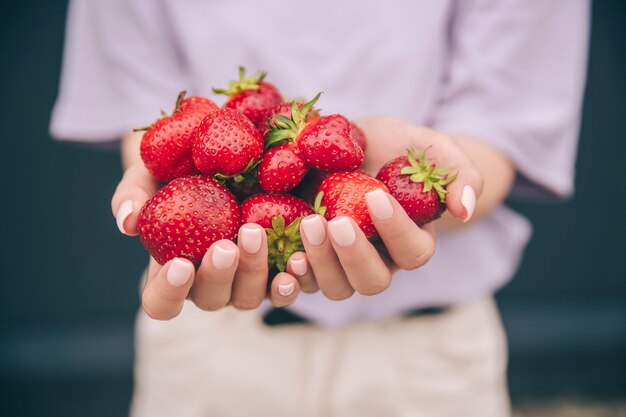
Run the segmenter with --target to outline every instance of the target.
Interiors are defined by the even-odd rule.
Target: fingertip
[[[298,276],[303,276],[307,273],[308,269],[307,261],[306,256],[303,252],[295,252],[290,258],[288,262],[288,269],[294,274]]]
[[[462,219],[463,222],[468,222],[472,217],[476,207],[476,193],[473,187],[469,185],[464,185],[461,196],[461,205],[465,208],[465,213]]]
[[[166,278],[169,284],[175,287],[182,287],[188,282],[192,275],[194,271],[194,267],[192,263],[188,260],[183,258],[175,258],[168,262],[168,267],[166,275]]]
[[[280,272],[274,279],[272,283],[272,303],[278,307],[283,307],[292,303],[297,297],[300,291],[300,285],[297,279],[288,273]]]
[[[326,228],[322,216],[315,214],[304,217],[301,221],[300,228],[301,234],[308,243],[313,246],[321,246],[325,242],[326,238]]]
[[[223,239],[216,242],[212,245],[211,262],[214,268],[221,270],[227,269],[233,266],[235,262],[238,252],[238,247],[231,240]]]
[[[126,223],[125,225],[126,221],[133,212],[133,200],[127,200],[122,202],[118,208],[115,215],[117,227],[121,233],[126,235],[130,235],[129,231],[129,227],[127,227]]]
[[[253,255],[259,252],[262,246],[263,242],[264,235],[266,234],[265,230],[259,225],[255,223],[246,223],[240,227],[238,235],[238,243],[240,243],[243,250],[248,254]]]
[[[392,196],[388,195],[384,190],[379,188],[365,194],[366,203],[370,214],[372,216],[379,220],[384,221],[391,219],[394,213],[393,204],[391,200]]]

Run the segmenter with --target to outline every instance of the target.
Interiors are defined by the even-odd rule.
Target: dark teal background
[[[137,281],[146,257],[137,240],[120,236],[110,213],[109,200],[121,173],[117,153],[53,142],[47,132],[50,110],[55,99],[60,67],[66,3],[62,1],[3,2],[0,30],[0,90],[2,141],[2,260],[0,286],[0,416],[124,416],[131,394],[132,320],[138,304]],[[601,0],[594,3],[592,44],[578,163],[577,192],[572,201],[548,205],[511,203],[533,221],[535,234],[516,279],[497,296],[510,340],[510,384],[514,403],[560,398],[626,399],[626,262],[624,253],[626,230],[626,176],[624,170],[626,107],[626,8],[621,0]]]

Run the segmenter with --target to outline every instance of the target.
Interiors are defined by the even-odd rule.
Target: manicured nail
[[[233,248],[224,248],[221,244],[217,244],[214,249],[212,255],[212,262],[215,268],[222,270],[228,268],[232,266],[234,262],[236,254],[236,250]]]
[[[376,190],[366,193],[365,196],[369,211],[373,216],[380,220],[387,220],[391,218],[393,214],[393,207],[388,197],[385,192],[381,189],[376,189]]]
[[[294,259],[290,260],[291,269],[293,273],[299,276],[302,276],[306,274],[307,270],[307,263],[305,259]]]
[[[466,185],[463,189],[461,197],[461,203],[466,210],[466,218],[462,221],[466,222],[470,220],[474,212],[476,205],[476,195],[474,189],[470,185]]]
[[[130,200],[125,200],[119,207],[116,214],[116,221],[119,231],[124,234],[128,234],[124,226],[124,222],[133,211],[133,202]]]
[[[260,250],[262,241],[262,233],[265,233],[265,231],[258,227],[249,227],[243,226],[240,231],[239,237],[241,240],[244,251],[250,254],[255,254]]]
[[[314,246],[319,246],[324,242],[325,238],[325,232],[323,223],[321,217],[317,215],[305,218],[301,222],[302,229],[308,242]]]
[[[167,274],[167,280],[172,286],[177,287],[181,287],[188,281],[191,276],[192,272],[194,268],[192,264],[179,258],[174,258],[169,267]]]
[[[356,234],[353,226],[348,217],[340,217],[330,221],[328,224],[328,228],[331,235],[337,244],[345,247],[350,246],[355,243],[356,238]]]
[[[278,285],[278,291],[280,295],[285,296],[285,297],[290,295],[294,292],[295,286],[293,282],[289,282],[288,284],[282,284],[282,283]]]

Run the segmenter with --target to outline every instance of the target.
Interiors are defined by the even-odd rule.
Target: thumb
[[[121,233],[131,236],[138,234],[137,225],[137,219],[140,210],[147,200],[153,196],[157,189],[157,181],[147,170],[143,164],[139,163],[128,168],[122,178],[116,189],[111,202],[112,212],[116,220],[117,225]]]

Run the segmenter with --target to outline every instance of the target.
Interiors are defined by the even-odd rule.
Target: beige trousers
[[[490,297],[434,315],[391,319],[360,324],[334,330],[303,324],[267,327],[255,312],[242,312],[229,308],[213,313],[203,312],[187,301],[180,317],[168,322],[152,321],[142,311],[137,315],[135,389],[131,410],[132,417],[185,417],[189,416],[284,417],[369,417],[430,417],[438,416],[461,417],[502,417],[510,415],[506,385],[506,342],[496,305]]]

